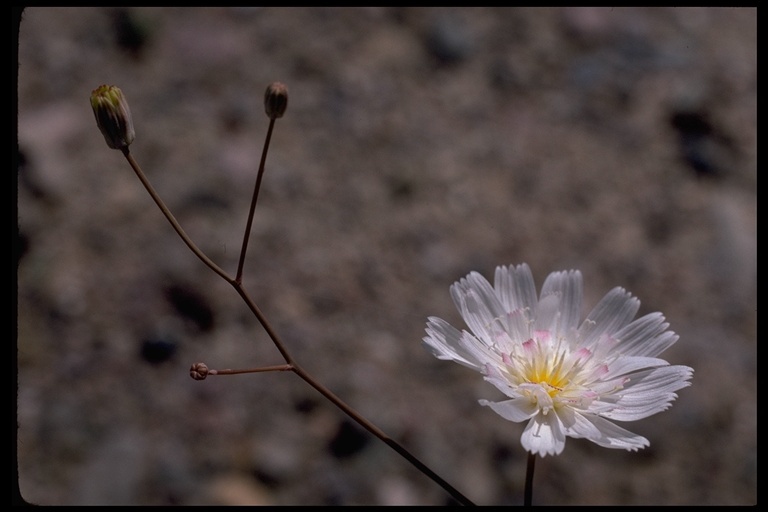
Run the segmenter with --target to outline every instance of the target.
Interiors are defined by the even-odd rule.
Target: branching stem
[[[261,369],[241,371],[237,370],[218,370],[216,374],[252,373],[256,371],[292,371],[303,380],[369,432],[386,444],[446,491],[461,505],[473,505],[475,504],[443,479],[396,441],[390,437],[324,386],[298,364],[287,349],[281,339],[261,311],[242,286],[242,273],[253,216],[264,168],[267,150],[275,119],[271,119],[252,199],[243,243],[238,266],[237,276],[233,278],[206,256],[188,236],[152,186],[140,167],[126,147],[122,149],[123,154],[150,195],[174,229],[191,251],[207,266],[227,282],[232,285],[265,330],[285,361],[285,365],[266,367]]]

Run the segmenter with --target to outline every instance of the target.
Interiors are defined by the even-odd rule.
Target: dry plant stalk
[[[255,209],[262,180],[269,146],[276,120],[284,116],[288,103],[288,91],[286,86],[278,81],[267,86],[264,100],[265,110],[269,123],[253,193],[235,277],[223,270],[198,248],[186,233],[155,190],[128,148],[135,138],[131,113],[122,91],[117,86],[103,85],[91,92],[91,103],[97,123],[109,147],[121,151],[139,179],[163,214],[186,245],[204,264],[232,286],[265,330],[284,360],[286,364],[248,369],[227,369],[221,370],[209,369],[205,363],[194,363],[190,370],[190,376],[196,380],[205,380],[208,376],[279,371],[289,371],[294,373],[369,432],[389,446],[421,472],[447,491],[454,500],[463,505],[474,505],[474,503],[453,487],[401,445],[347,404],[300,366],[262,312],[242,285],[244,265]]]

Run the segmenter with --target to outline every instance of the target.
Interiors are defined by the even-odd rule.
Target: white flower
[[[632,421],[647,417],[667,409],[676,397],[675,391],[689,385],[693,370],[686,366],[673,366],[657,356],[678,340],[661,313],[652,313],[632,321],[641,303],[621,287],[611,289],[581,324],[582,278],[580,271],[553,272],[546,278],[538,299],[530,268],[523,265],[496,268],[494,287],[478,273],[472,272],[449,289],[455,303],[471,332],[459,331],[440,318],[429,317],[424,341],[437,358],[454,361],[479,371],[509,399],[498,402],[479,400],[507,420],[518,422],[529,420],[521,439],[523,447],[534,455],[561,454],[567,437],[585,438],[603,447],[637,450],[649,445],[648,440],[618,426],[613,421]]]

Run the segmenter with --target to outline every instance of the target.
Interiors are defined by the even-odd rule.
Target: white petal
[[[459,363],[479,371],[481,370],[486,361],[480,361],[469,351],[462,345],[461,341],[462,333],[440,318],[434,317],[429,317],[426,331],[428,336],[423,338],[424,342],[436,358],[443,360],[452,360]]]
[[[523,337],[518,332],[519,330],[516,322],[512,320],[513,316],[509,317],[509,321],[506,329],[493,329],[492,338],[495,350],[500,353],[511,354],[521,342],[514,340],[526,340],[531,336]],[[509,335],[510,331],[515,335],[514,339]]]
[[[519,309],[512,312],[507,315],[507,332],[514,343],[519,344],[526,341],[532,337],[531,329],[532,323],[529,309]],[[511,346],[507,352],[512,352]]]
[[[559,298],[559,314],[558,323],[546,328],[556,334],[566,335],[579,326],[581,312],[583,291],[582,288],[582,274],[578,271],[562,271],[552,273],[547,277],[543,285],[541,293],[541,299],[551,294],[556,294]]]
[[[493,385],[508,397],[512,398],[516,398],[520,397],[520,393],[517,391],[517,387],[511,385],[510,381],[502,375],[498,368],[491,364],[487,364],[485,368],[486,375],[484,377],[485,380]]]
[[[498,317],[508,312],[500,300],[496,292],[489,282],[480,274],[476,272],[471,272],[466,278],[468,283],[471,288],[478,292],[478,296],[482,304],[488,311],[492,318]]]
[[[626,405],[618,406],[614,404],[608,410],[599,412],[600,416],[611,420],[622,421],[636,421],[653,415],[663,411],[669,408],[676,395],[673,395],[661,403]],[[600,406],[601,402],[593,402],[596,409]]]
[[[670,365],[666,360],[648,357],[620,357],[608,364],[608,372],[601,376],[602,379],[609,380],[640,370]]]
[[[488,363],[498,366],[502,365],[502,356],[498,351],[488,346],[484,341],[479,339],[464,330],[459,340],[459,345],[463,350],[462,354],[470,361],[476,361],[484,365]]]
[[[614,336],[619,342],[615,350],[625,355],[634,356],[657,356],[672,345],[678,340],[678,336],[670,331],[665,332],[669,326],[664,317],[661,313],[656,312],[644,316],[634,321],[620,330]]]
[[[600,402],[605,403],[614,402],[611,410],[600,413],[603,417],[620,421],[635,421],[666,410],[677,397],[675,391],[690,385],[688,381],[692,376],[692,369],[684,366],[667,366],[631,375],[631,379],[623,389],[613,395],[605,396]],[[595,407],[599,406],[599,402],[595,402]]]
[[[586,419],[583,415],[568,407],[562,407],[558,412],[561,419],[563,421],[566,435],[575,438],[599,438],[601,434],[598,428]]]
[[[526,451],[543,456],[560,454],[564,448],[566,438],[561,420],[554,411],[550,411],[550,413],[545,415],[540,413],[533,417],[525,428],[521,438],[521,443]]]
[[[589,440],[603,447],[630,450],[635,451],[650,445],[649,441],[645,438],[624,429],[609,421],[597,416],[589,414],[583,415],[576,412],[577,419],[574,423],[572,427],[573,432],[572,437],[580,436]]]
[[[549,331],[555,334],[554,328],[556,328],[560,313],[561,298],[559,294],[551,294],[541,297],[536,309],[534,323],[535,329],[541,331]]]
[[[675,365],[656,368],[630,375],[630,380],[625,386],[623,392],[625,396],[671,392],[690,385],[688,381],[692,376],[693,370],[686,366],[679,366]]]
[[[622,288],[617,287],[606,294],[587,317],[579,330],[582,346],[590,347],[599,340],[603,334],[611,336],[629,323],[638,311],[640,304],[639,300],[633,297]]]
[[[494,287],[504,308],[508,312],[526,308],[535,309],[537,302],[537,295],[532,274],[527,264],[522,264],[515,267],[511,265],[508,267],[497,267],[495,273]]]
[[[513,399],[500,402],[491,402],[487,400],[479,400],[480,405],[488,406],[505,419],[514,422],[522,422],[530,418],[539,412],[539,408],[529,398],[523,397],[519,397]]]
[[[478,272],[472,272],[467,277],[454,284],[450,290],[455,303],[470,330],[483,341],[488,341],[493,337],[490,328],[496,318],[505,314],[499,300],[495,295],[489,283]]]

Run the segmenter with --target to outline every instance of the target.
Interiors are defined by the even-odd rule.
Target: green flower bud
[[[103,85],[92,91],[91,102],[97,124],[110,148],[115,149],[125,149],[133,142],[135,135],[131,114],[128,104],[119,88],[115,86]]]
[[[265,93],[265,111],[268,117],[273,120],[282,117],[287,107],[288,101],[288,92],[287,87],[282,83],[278,82],[274,82],[269,85]]]

